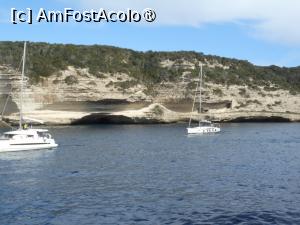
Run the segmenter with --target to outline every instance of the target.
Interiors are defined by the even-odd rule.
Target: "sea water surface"
[[[300,224],[300,123],[242,123],[242,124],[222,124],[222,133],[214,135],[187,136],[185,125],[113,125],[56,127],[50,129],[60,146],[55,150],[32,151],[0,154],[0,224],[6,225],[31,224],[61,224],[65,225],[86,224],[226,224]]]

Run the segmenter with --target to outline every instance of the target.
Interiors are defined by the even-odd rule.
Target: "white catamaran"
[[[39,129],[27,128],[26,124],[22,124],[25,120],[38,121],[31,119],[27,119],[23,117],[23,88],[25,68],[26,54],[26,41],[24,44],[24,51],[22,59],[22,75],[21,79],[20,100],[20,105],[19,109],[20,113],[19,124],[19,128],[20,129],[4,133],[0,139],[0,152],[21,151],[29,150],[48,149],[56,148],[58,146],[54,140],[46,129]]]
[[[199,79],[197,84],[193,102],[192,110],[191,115],[189,122],[189,125],[187,129],[187,133],[190,134],[197,134],[212,133],[216,133],[221,131],[219,124],[216,124],[208,120],[203,120],[201,119],[202,107],[202,89],[203,85],[202,81],[203,79],[202,68],[202,64],[200,64],[200,66]],[[199,119],[198,126],[192,127],[191,126],[192,122],[192,118],[195,107],[196,102],[197,100],[197,96],[199,101],[199,106],[198,111]]]

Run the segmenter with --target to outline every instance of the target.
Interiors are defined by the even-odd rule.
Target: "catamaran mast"
[[[23,88],[24,78],[25,70],[26,54],[26,42],[24,42],[24,49],[22,61],[23,61],[22,68],[21,84],[20,95],[20,112],[19,125],[19,129],[22,129],[23,112]]]
[[[202,68],[202,63],[200,63],[200,76],[199,80],[200,78],[199,91],[199,113],[198,111],[199,115],[199,127],[200,125],[201,120],[202,106],[202,82],[203,76],[202,71],[203,73]]]

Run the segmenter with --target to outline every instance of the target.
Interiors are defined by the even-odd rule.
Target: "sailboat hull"
[[[55,148],[59,145],[50,143],[42,144],[43,143],[37,144],[29,144],[15,145],[0,143],[0,153],[5,152],[10,152],[25,151],[34,150],[51,149]]]
[[[221,131],[222,130],[218,127],[204,126],[197,126],[199,127],[195,127],[187,128],[187,133],[190,134],[200,134],[213,133],[217,133]]]

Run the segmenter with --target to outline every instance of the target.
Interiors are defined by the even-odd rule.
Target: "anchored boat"
[[[193,102],[192,110],[191,115],[189,122],[189,125],[187,129],[187,133],[190,134],[196,134],[213,133],[217,133],[221,131],[219,124],[216,124],[211,121],[207,120],[203,120],[201,119],[202,107],[202,93],[203,81],[202,64],[200,64],[200,68],[199,77],[197,84]],[[194,111],[195,107],[197,101],[199,101],[198,113],[199,117],[198,122],[198,126],[192,127],[192,115]]]
[[[25,68],[26,54],[26,41],[24,44],[24,51],[22,59],[23,66],[22,67],[21,85],[20,94],[20,105],[19,112],[20,110],[19,125],[19,129],[13,131],[5,132],[0,139],[0,152],[19,151],[31,150],[46,149],[50,149],[55,148],[59,145],[57,145],[47,129],[33,129],[32,127],[28,127],[26,123],[24,123],[27,119],[23,117],[23,88]],[[38,120],[33,120],[36,121]]]

